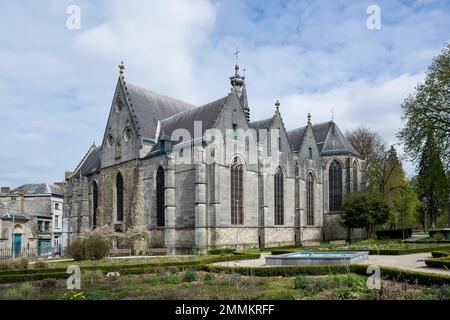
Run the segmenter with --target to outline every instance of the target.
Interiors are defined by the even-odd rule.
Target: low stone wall
[[[321,241],[323,236],[322,233],[322,227],[308,226],[307,227],[303,227],[299,228],[301,229],[300,236],[301,234],[301,241]]]

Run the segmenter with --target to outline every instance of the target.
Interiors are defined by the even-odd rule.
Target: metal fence
[[[0,248],[0,260],[5,260],[13,258],[26,257],[30,259],[35,259],[47,257],[47,258],[61,256],[62,252],[61,247],[52,247],[44,251],[36,249],[26,248],[14,248],[14,253],[12,248]]]

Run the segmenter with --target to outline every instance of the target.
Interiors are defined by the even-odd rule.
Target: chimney
[[[17,188],[17,192],[20,194],[24,194],[25,192],[25,187],[23,186],[21,186]]]
[[[1,187],[0,189],[0,193],[10,193],[10,187]]]
[[[68,180],[73,174],[73,172],[71,171],[65,171],[65,180]]]
[[[54,185],[59,188],[62,189],[65,187],[65,182],[54,182]]]

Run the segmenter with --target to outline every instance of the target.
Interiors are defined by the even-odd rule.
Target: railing
[[[22,248],[19,250],[18,248],[14,248],[14,256],[12,248],[0,248],[0,260],[4,260],[13,258],[13,256],[17,258],[22,257],[26,257],[30,259],[36,259],[44,257],[52,257],[61,256],[62,249],[59,245],[58,247],[52,247],[45,250],[41,250],[40,253],[38,249],[32,248],[34,249],[28,248]]]

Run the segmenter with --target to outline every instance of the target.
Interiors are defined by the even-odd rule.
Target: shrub
[[[337,288],[336,291],[339,299],[342,300],[347,300],[352,298],[352,293],[350,289],[346,287],[339,287],[341,288]]]
[[[183,281],[186,282],[191,282],[196,280],[197,276],[196,271],[193,269],[190,268],[183,271]]]
[[[96,270],[87,270],[83,272],[83,278],[85,279],[89,279],[90,284],[92,285],[95,283],[97,284],[103,282],[105,279],[105,275],[103,271],[98,269]]]
[[[15,288],[9,288],[5,293],[4,298],[10,300],[18,300],[30,298],[32,296],[33,288],[32,284],[27,282],[20,285],[19,287]]]
[[[436,232],[438,233],[434,233],[432,236],[432,239],[439,241],[445,240],[445,238],[443,234],[439,232]]]
[[[89,260],[102,259],[108,255],[110,247],[108,242],[105,239],[98,235],[95,235],[84,238],[79,238],[75,240],[68,246],[67,250],[67,254],[74,259],[78,261],[83,260]]]
[[[18,269],[20,270],[27,269],[28,267],[29,262],[28,258],[24,257],[19,257],[21,258],[10,259],[4,260],[0,260],[0,270],[14,270]]]
[[[35,270],[36,269],[48,269],[49,267],[48,263],[44,261],[36,261],[33,266]]]
[[[173,273],[169,273],[166,277],[166,279],[165,279],[167,283],[172,284],[179,284],[180,282],[179,276],[178,275]]]
[[[160,278],[158,276],[154,275],[150,275],[148,279],[150,285],[155,286],[159,284],[160,282]]]
[[[63,296],[59,297],[58,300],[85,300],[86,298],[84,292],[71,290],[71,291],[66,292]]]
[[[204,280],[206,282],[212,282],[214,279],[214,277],[213,273],[209,272],[205,275]]]
[[[308,281],[306,279],[303,275],[297,275],[294,280],[294,288],[297,289],[306,289],[308,285]]]
[[[35,286],[39,288],[45,289],[52,288],[56,287],[57,283],[58,282],[54,279],[43,279],[45,280],[41,280],[35,283]]]

